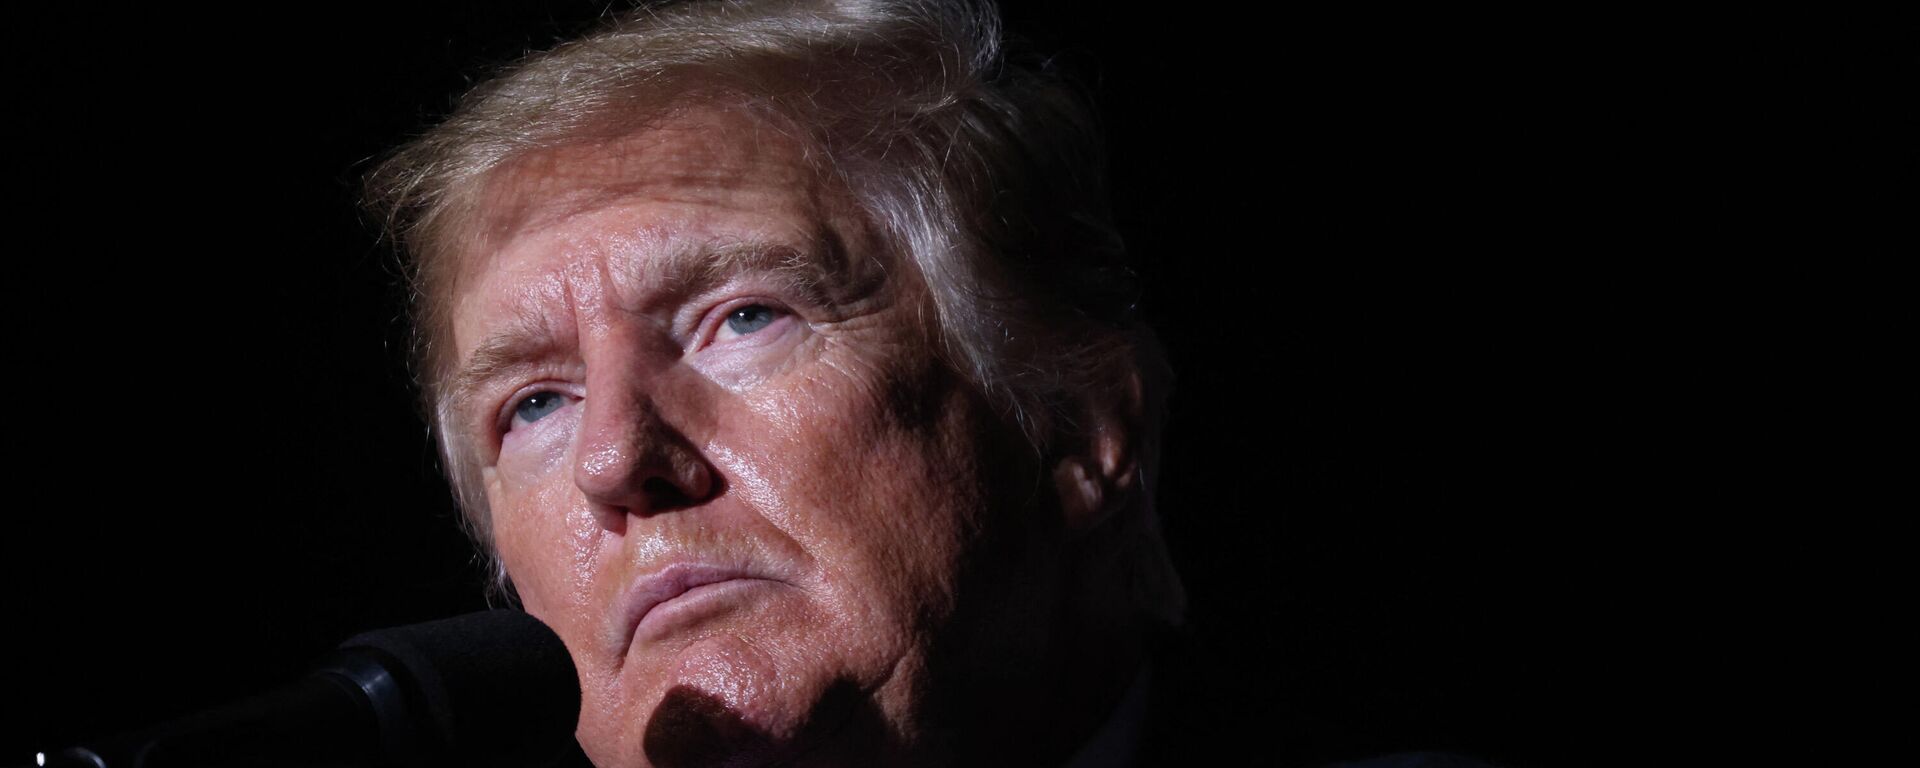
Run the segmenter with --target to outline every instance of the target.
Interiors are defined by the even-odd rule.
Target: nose
[[[658,400],[650,393],[608,382],[599,387],[589,386],[574,467],[574,481],[589,502],[601,527],[622,534],[629,516],[646,516],[699,505],[716,493],[715,471],[686,437],[663,417]]]

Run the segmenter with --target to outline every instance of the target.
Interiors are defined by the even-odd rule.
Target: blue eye
[[[758,304],[744,306],[729,313],[726,319],[727,328],[737,334],[746,335],[760,330],[771,324],[777,317],[775,310]]]
[[[522,400],[514,407],[514,418],[520,422],[530,423],[545,417],[565,404],[567,398],[559,393],[547,391],[532,394]]]

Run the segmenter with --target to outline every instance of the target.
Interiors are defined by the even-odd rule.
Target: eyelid
[[[752,306],[762,306],[776,313],[775,324],[785,320],[796,320],[800,316],[786,302],[764,296],[750,295],[732,298],[714,306],[701,321],[697,328],[692,351],[698,351],[712,346],[722,327],[734,311]],[[757,332],[747,336],[759,336]]]
[[[508,432],[512,431],[513,423],[519,404],[531,396],[545,392],[551,392],[567,398],[570,404],[583,398],[572,387],[551,379],[539,379],[515,388],[500,402],[492,425],[494,442],[502,439]]]

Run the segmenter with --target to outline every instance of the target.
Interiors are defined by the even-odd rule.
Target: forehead
[[[748,192],[784,192],[788,203],[821,203],[825,184],[808,160],[809,153],[803,141],[744,108],[708,107],[678,110],[646,121],[635,129],[610,138],[576,142],[523,156],[489,174],[480,194],[478,221],[483,250],[498,250],[514,238],[563,224],[573,217],[627,199],[655,199],[664,202],[713,203]],[[778,210],[769,213],[799,213],[804,211]]]
[[[530,154],[494,171],[479,189],[469,244],[461,249],[452,293],[456,347],[466,349],[471,343],[467,319],[499,309],[486,303],[516,292],[503,286],[566,269],[570,262],[599,259],[642,270],[653,266],[649,254],[696,251],[717,246],[759,243],[800,247],[827,237],[867,254],[865,228],[847,194],[813,163],[818,155],[806,141],[745,109],[716,107],[685,110],[657,118],[618,137],[575,143]]]

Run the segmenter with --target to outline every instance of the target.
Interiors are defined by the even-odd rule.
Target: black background
[[[1196,3],[1135,13],[1084,3],[1022,3],[1007,12],[1012,31],[1089,81],[1111,135],[1117,208],[1179,375],[1161,495],[1167,530],[1188,580],[1196,629],[1234,670],[1221,699],[1254,714],[1291,699],[1360,730],[1378,748],[1449,748],[1520,766],[1676,762],[1746,746],[1786,760],[1828,756],[1891,718],[1848,709],[1851,683],[1879,684],[1911,670],[1884,659],[1902,603],[1883,586],[1905,574],[1911,515],[1874,485],[1912,461],[1894,371],[1910,356],[1911,283],[1894,282],[1892,258],[1912,255],[1913,37],[1876,20],[1606,15],[1247,11]],[[217,13],[146,7],[29,11],[12,31],[10,262],[13,400],[4,553],[9,599],[0,762],[174,715],[281,682],[349,633],[485,607],[404,373],[402,308],[390,257],[353,204],[367,162],[424,125],[487,67],[591,25],[597,2],[280,6]]]

